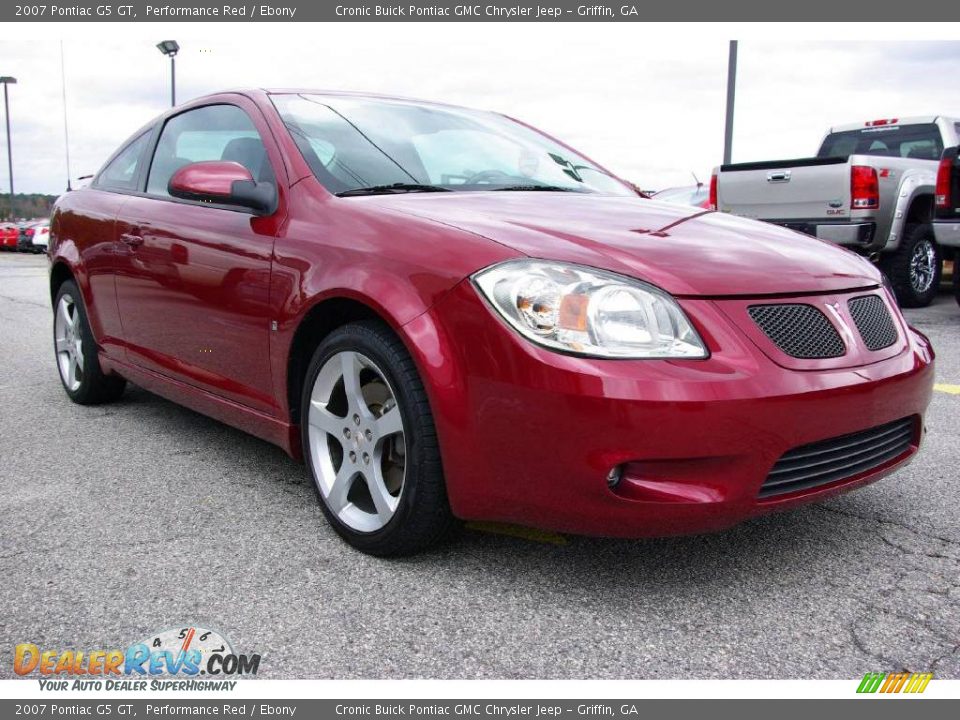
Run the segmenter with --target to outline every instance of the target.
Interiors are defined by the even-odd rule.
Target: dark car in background
[[[942,249],[944,258],[953,262],[953,288],[958,303],[960,303],[960,245],[960,156],[960,147],[953,146],[945,149],[941,157],[936,180],[933,229],[937,241]]]
[[[45,253],[47,250],[49,240],[50,224],[48,220],[43,220],[28,224],[20,230],[19,240],[16,247],[22,252]]]

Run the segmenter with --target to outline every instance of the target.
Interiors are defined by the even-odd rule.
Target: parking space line
[[[960,395],[960,385],[954,384],[934,384],[934,390],[955,395]]]
[[[513,537],[529,541],[560,546],[566,545],[568,541],[564,536],[554,533],[533,528],[494,522],[469,522],[465,525],[470,530]]]

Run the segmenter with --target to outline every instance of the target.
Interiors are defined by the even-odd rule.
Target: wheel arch
[[[932,192],[918,192],[911,200],[905,219],[905,225],[918,224],[926,224],[932,222],[934,215],[934,196]]]
[[[904,174],[897,191],[896,200],[893,210],[889,233],[884,251],[894,251],[899,247],[908,226],[912,224],[931,222],[933,217],[935,175],[925,170],[907,170]]]
[[[49,284],[51,303],[55,300],[61,286],[68,281],[78,281],[72,269],[66,261],[61,259],[54,262],[51,268]]]
[[[286,376],[287,405],[290,423],[299,425],[301,396],[307,367],[317,347],[331,332],[349,323],[367,320],[378,320],[384,323],[406,343],[398,329],[398,325],[382,310],[369,301],[347,294],[334,294],[316,300],[302,316],[293,334],[287,355]]]

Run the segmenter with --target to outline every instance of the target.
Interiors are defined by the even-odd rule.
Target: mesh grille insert
[[[915,422],[913,417],[907,417],[890,423],[859,432],[798,447],[785,453],[776,463],[760,490],[759,497],[766,498],[807,489],[850,478],[870,471],[907,453],[913,445]]]
[[[843,356],[845,347],[837,331],[822,312],[810,305],[802,304],[778,304],[749,306],[748,311],[751,317],[760,328],[784,353],[792,357],[806,359],[833,358]]]
[[[892,318],[883,300],[878,295],[867,295],[851,299],[848,303],[850,314],[866,347],[872,351],[881,350],[894,344],[898,338],[898,334]]]

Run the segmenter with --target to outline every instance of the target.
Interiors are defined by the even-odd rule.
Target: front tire
[[[942,258],[940,249],[936,242],[932,227],[928,224],[914,224],[906,227],[899,247],[883,260],[883,269],[889,279],[901,307],[911,308],[924,307],[930,304],[938,292],[942,270]]]
[[[98,349],[90,327],[80,291],[75,282],[71,280],[60,285],[54,304],[54,340],[55,358],[62,383],[67,394],[73,402],[83,405],[103,404],[115,400],[123,393],[126,382],[121,376],[104,374],[99,363]]]
[[[400,340],[383,324],[374,320],[348,324],[332,332],[317,348],[307,370],[301,402],[301,423],[304,454],[325,516],[338,534],[356,548],[368,554],[385,557],[411,555],[439,542],[454,525],[447,498],[438,443],[428,399],[413,361]]]

